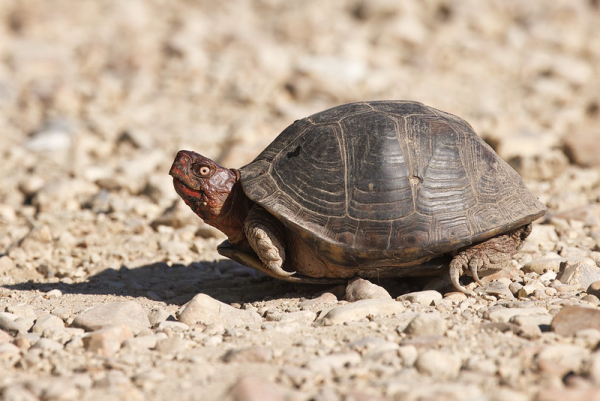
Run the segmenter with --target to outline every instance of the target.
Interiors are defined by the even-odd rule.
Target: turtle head
[[[222,167],[213,161],[199,154],[192,151],[180,150],[177,155],[169,173],[173,177],[175,190],[188,206],[207,223],[224,231],[219,225],[219,218],[229,210],[228,200],[235,184],[238,180],[238,174],[232,170]]]

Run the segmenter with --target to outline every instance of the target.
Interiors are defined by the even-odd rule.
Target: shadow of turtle
[[[143,297],[169,304],[183,305],[199,293],[203,293],[228,304],[253,302],[281,298],[302,297],[311,298],[325,291],[340,292],[340,285],[323,285],[291,283],[274,279],[255,270],[229,260],[192,262],[188,265],[178,264],[169,265],[163,261],[130,268],[124,264],[119,270],[108,268],[88,277],[85,281],[49,279],[45,282],[31,281],[1,286],[4,288],[17,291],[34,291],[47,292],[53,289],[58,289],[64,294],[111,295],[134,297]]]

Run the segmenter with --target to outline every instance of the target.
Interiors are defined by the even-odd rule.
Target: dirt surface
[[[383,400],[600,400],[600,310],[600,204],[600,5],[595,0],[521,1],[225,1],[128,1],[8,0],[0,2],[0,393],[4,400]],[[295,285],[277,281],[220,257],[215,250],[224,236],[201,223],[176,196],[168,170],[178,149],[196,150],[228,167],[244,166],[292,121],[345,102],[378,99],[412,99],[461,116],[521,173],[530,189],[549,207],[549,214],[535,224],[531,237],[507,269],[485,278],[484,287],[468,284],[477,297],[455,293],[444,278],[359,282],[334,287]]]

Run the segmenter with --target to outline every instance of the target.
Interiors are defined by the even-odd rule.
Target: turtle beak
[[[194,160],[199,155],[191,151],[182,150],[177,153],[177,155],[169,172],[169,174],[174,178],[174,182],[177,188],[177,182],[197,191],[200,189],[200,185],[194,179],[192,174],[190,174],[190,169]]]

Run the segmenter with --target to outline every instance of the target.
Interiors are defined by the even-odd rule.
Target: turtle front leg
[[[285,260],[285,247],[283,227],[280,222],[276,219],[268,212],[260,206],[254,205],[249,212],[244,224],[244,229],[249,243],[265,266],[276,275],[282,277],[289,277],[296,272],[287,272],[282,267]]]
[[[468,290],[460,284],[459,277],[468,271],[473,278],[478,284],[482,285],[478,275],[478,270],[482,270],[499,268],[511,259],[514,254],[521,248],[524,241],[531,232],[531,224],[529,224],[506,233],[489,239],[485,241],[472,246],[461,251],[454,257],[450,264],[450,274],[451,282],[457,290],[473,296],[473,292]]]

